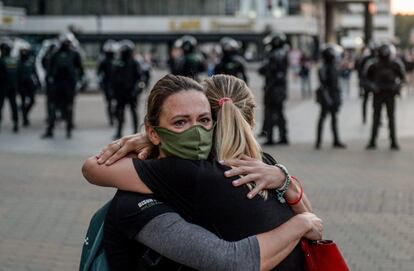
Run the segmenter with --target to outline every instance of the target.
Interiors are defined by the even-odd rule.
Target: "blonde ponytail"
[[[238,108],[231,102],[225,102],[217,113],[216,126],[215,143],[217,159],[222,160],[235,158],[239,158],[244,154],[254,158],[261,159],[260,148],[255,141],[250,124],[246,121]]]
[[[262,151],[260,146],[254,136],[252,128],[254,124],[254,114],[255,100],[250,90],[245,83],[245,82],[233,76],[225,75],[216,75],[204,81],[204,85],[206,90],[206,95],[209,100],[211,106],[213,117],[216,121],[215,146],[215,155],[218,160],[223,160],[236,158],[240,158],[243,154],[256,159],[262,159],[261,155]],[[261,194],[265,199],[267,196],[267,191],[262,191]],[[251,189],[255,186],[249,183],[248,187]]]

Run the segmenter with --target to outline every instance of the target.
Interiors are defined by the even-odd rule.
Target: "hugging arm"
[[[97,159],[94,155],[85,161],[82,168],[82,172],[85,178],[91,183],[99,186],[112,187],[127,191],[136,192],[147,194],[151,194],[152,192],[142,181],[135,169],[133,165],[132,159],[128,158],[123,158],[118,161],[114,164],[110,166],[103,164],[98,164]]]
[[[226,177],[242,176],[233,182],[233,186],[239,186],[254,182],[255,186],[247,196],[251,198],[255,197],[261,190],[270,189],[275,189],[283,185],[286,176],[281,169],[273,165],[268,164],[256,159],[244,155],[239,159],[230,159],[220,163],[233,168],[225,172]],[[285,195],[286,199],[291,202],[299,198],[302,192],[302,199],[297,203],[291,206],[292,210],[297,214],[305,212],[312,212],[312,207],[306,195],[303,191],[302,185],[296,180],[293,179]]]
[[[245,156],[240,159],[232,159],[228,161],[224,161],[224,164],[230,167],[236,167],[238,169],[230,170],[226,176],[229,177],[240,175],[246,175],[233,183],[236,187],[251,182],[255,182],[256,186],[248,195],[249,198],[253,198],[261,191],[265,189],[273,189],[282,185],[286,177],[282,171],[278,168]],[[152,150],[153,146],[144,132],[131,135],[122,137],[121,139],[114,141],[107,145],[97,156],[97,163],[100,165],[110,165],[130,154],[144,161],[148,157]],[[290,187],[288,195],[296,196],[295,192],[299,192],[298,187],[293,184]],[[308,207],[302,211],[311,211],[310,204],[307,204]],[[308,203],[310,202],[306,200],[306,194],[302,198]]]
[[[248,237],[239,241],[231,242],[218,238],[217,236],[201,227],[187,222],[176,213],[170,212],[157,216],[145,225],[141,231],[135,236],[135,240],[153,249],[162,255],[175,261],[198,270],[209,270],[226,271],[249,270],[255,271],[260,270],[260,251],[259,244],[255,236]]]
[[[313,227],[321,227],[320,220],[315,215],[308,213],[295,216],[285,223],[273,230],[237,241],[231,242],[220,239],[215,235],[201,227],[187,222],[175,213],[167,213],[156,217],[146,224],[140,232],[136,235],[135,240],[140,242],[167,257],[183,264],[199,270],[236,270],[270,270],[279,264],[283,259],[287,257],[296,246],[302,237]]]
[[[131,135],[125,136],[118,140],[112,142],[105,147],[97,156],[97,163],[102,164],[111,165],[120,159],[131,153],[135,154],[138,159],[144,160],[148,157],[154,147],[147,137],[145,133],[138,133]]]

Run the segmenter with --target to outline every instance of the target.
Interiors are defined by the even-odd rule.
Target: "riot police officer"
[[[45,134],[43,134],[42,138],[52,138],[56,119],[56,110],[60,111],[63,119],[66,123],[66,138],[71,138],[74,125],[73,120],[73,107],[76,94],[76,86],[78,82],[83,76],[84,73],[82,64],[81,57],[78,51],[74,49],[73,44],[74,38],[72,33],[63,33],[59,38],[60,46],[50,59],[50,77],[52,81],[53,104],[55,105],[55,110],[51,112],[52,114],[48,121],[48,125]]]
[[[106,103],[107,114],[110,126],[112,126],[114,121],[115,115],[115,100],[113,96],[112,83],[111,78],[114,66],[115,58],[116,46],[116,42],[112,40],[107,40],[103,47],[104,57],[98,66],[97,72],[99,79],[100,87],[104,94]]]
[[[289,144],[287,133],[287,125],[284,110],[284,105],[288,95],[287,92],[288,55],[288,49],[286,36],[282,33],[274,33],[267,36],[263,41],[268,54],[264,63],[259,69],[260,74],[265,77],[264,96],[264,104],[265,110],[263,127],[267,138],[265,145],[271,145],[276,144],[285,145]],[[273,142],[273,128],[275,123],[279,130],[279,142]]]
[[[322,64],[318,72],[320,84],[316,94],[316,98],[321,107],[320,114],[317,126],[317,137],[315,145],[315,149],[320,149],[322,141],[323,127],[324,120],[329,113],[331,116],[331,125],[333,136],[333,148],[346,148],[346,145],[340,141],[338,131],[337,116],[341,103],[341,91],[339,85],[339,78],[338,59],[342,53],[342,49],[339,45],[333,44],[329,44],[321,51]]]
[[[140,82],[141,80],[141,68],[139,62],[134,57],[134,47],[133,41],[125,40],[120,42],[119,54],[120,53],[119,59],[115,64],[113,74],[112,87],[116,104],[117,128],[114,138],[116,139],[121,137],[123,128],[125,107],[128,105],[130,109],[132,118],[133,130],[135,134],[138,130],[138,116],[137,109],[138,97],[142,90]]]
[[[241,46],[234,38],[225,37],[220,40],[220,44],[222,51],[222,56],[220,62],[215,66],[214,71],[215,74],[225,74],[232,75],[241,79],[248,83],[248,79],[245,70],[245,66],[244,59],[238,54]]]
[[[373,107],[374,111],[373,116],[373,123],[371,137],[366,149],[376,149],[376,142],[381,115],[381,110],[383,105],[386,105],[388,120],[390,142],[391,140],[390,148],[393,150],[399,150],[399,146],[397,141],[395,127],[395,96],[399,95],[402,84],[405,78],[405,70],[402,61],[396,57],[396,48],[390,44],[384,44],[379,47],[378,52],[378,56],[369,63],[367,65],[366,75],[370,89],[374,95]]]
[[[24,43],[21,47],[19,53],[19,60],[17,68],[17,75],[18,91],[20,95],[21,99],[21,108],[23,120],[23,126],[27,126],[30,124],[29,119],[29,113],[33,106],[35,102],[35,96],[36,92],[40,85],[38,76],[36,71],[35,62],[35,57],[31,53],[31,47],[29,43]]]
[[[362,121],[364,125],[366,123],[366,119],[367,105],[370,94],[371,94],[370,89],[367,85],[366,73],[367,63],[369,62],[376,57],[377,45],[377,43],[373,42],[371,42],[368,47],[364,49],[360,58],[356,65],[357,67],[357,71],[359,80],[360,92],[360,96],[362,99]]]
[[[197,40],[192,36],[184,36],[175,41],[174,47],[181,50],[180,54],[176,55],[173,55],[169,62],[170,68],[171,73],[175,75],[187,76],[198,80],[198,74],[206,70],[206,62],[204,56],[197,51]]]
[[[44,42],[45,49],[44,53],[41,58],[41,62],[45,75],[45,85],[46,103],[47,123],[51,122],[55,115],[56,106],[55,106],[54,102],[53,83],[53,79],[51,69],[51,61],[52,57],[56,51],[58,46],[58,40],[48,40]]]
[[[8,41],[3,41],[0,45],[0,50],[1,54],[0,59],[0,125],[2,118],[2,111],[5,99],[8,99],[10,107],[13,124],[13,132],[17,133],[19,129],[18,122],[18,110],[16,101],[17,85],[17,79],[16,75],[17,65],[17,59],[11,55],[12,45],[12,41],[6,40]]]

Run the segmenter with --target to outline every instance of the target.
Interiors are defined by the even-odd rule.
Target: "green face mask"
[[[186,159],[197,160],[204,160],[208,157],[212,147],[213,127],[209,130],[200,125],[196,125],[182,132],[177,133],[164,128],[158,127],[153,127],[160,137],[161,142],[160,149],[168,156],[175,156]]]

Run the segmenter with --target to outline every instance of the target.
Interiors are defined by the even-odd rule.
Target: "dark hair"
[[[204,92],[203,87],[197,82],[189,77],[179,76],[169,74],[157,81],[157,82],[152,88],[148,97],[147,104],[147,112],[145,118],[145,124],[153,126],[158,126],[160,114],[164,103],[167,98],[172,95],[178,93],[182,91],[194,90]]]

